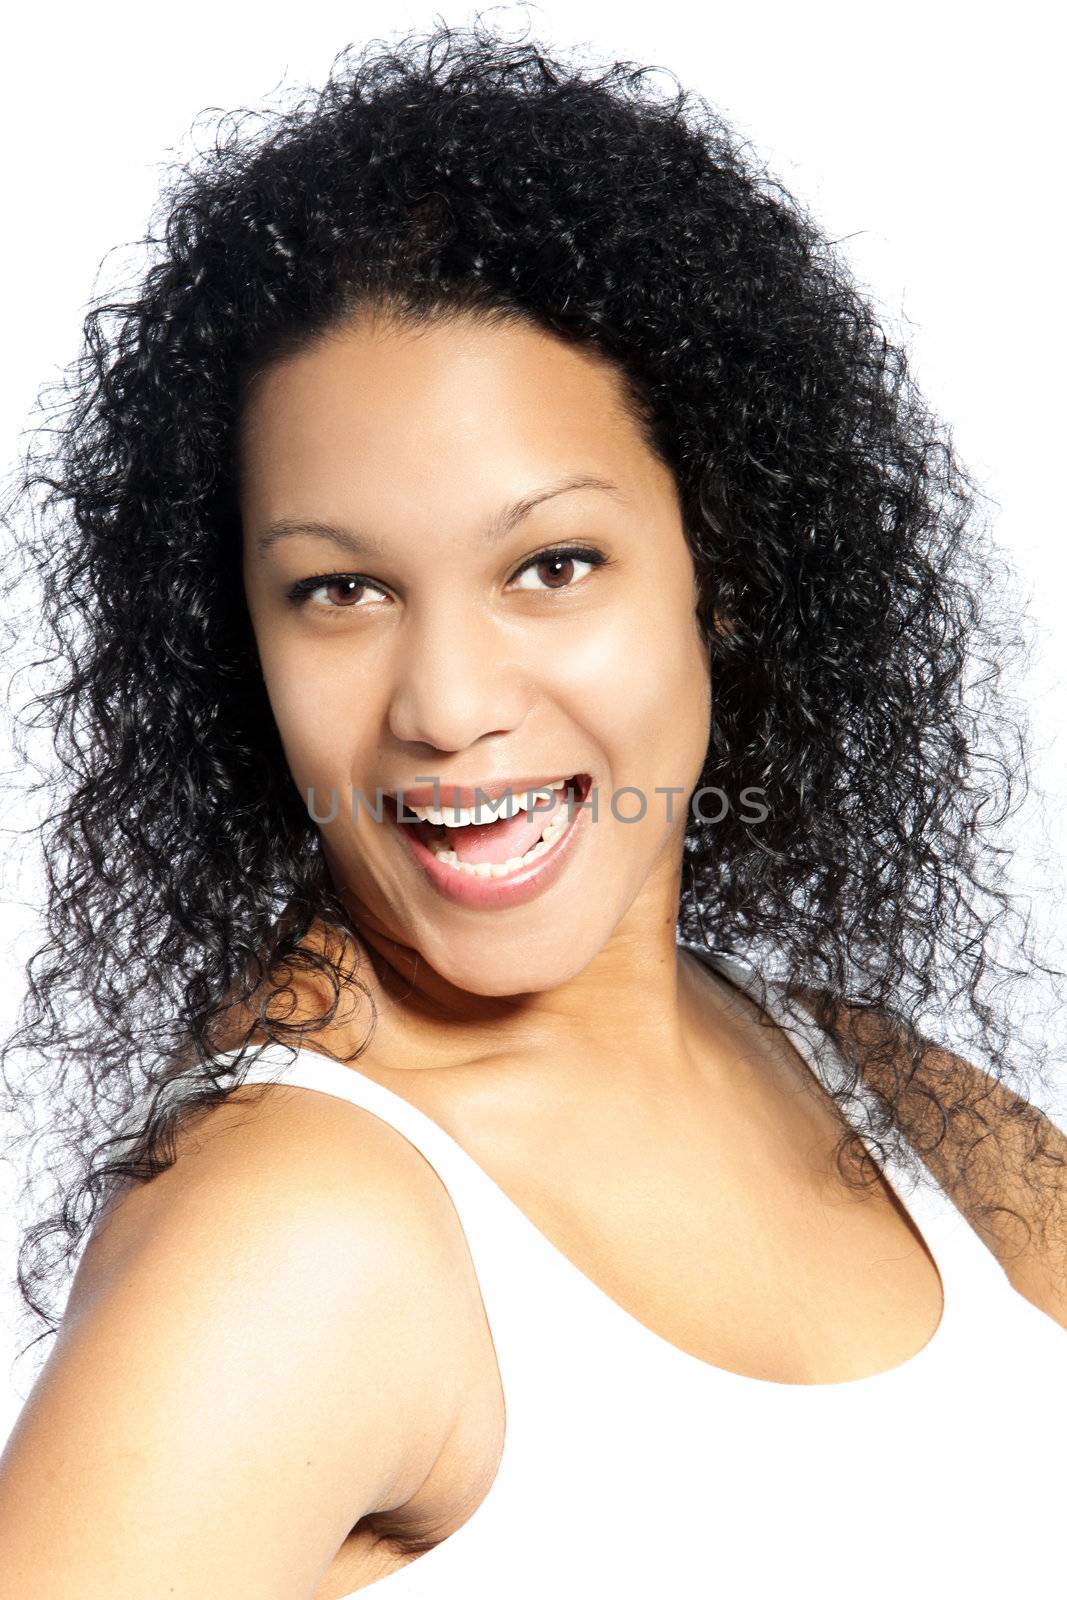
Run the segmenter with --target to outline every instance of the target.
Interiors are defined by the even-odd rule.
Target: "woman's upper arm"
[[[461,1313],[451,1288],[457,1256],[433,1172],[399,1134],[360,1108],[287,1087],[273,1087],[247,1121],[207,1129],[212,1135],[150,1184],[126,1193],[105,1223],[91,1270],[79,1281],[54,1345],[0,1461],[0,1534],[7,1600],[130,1600],[158,1592],[186,1600],[296,1600],[309,1594],[355,1523],[370,1511],[403,1505],[426,1477],[457,1419],[462,1386],[447,1335],[460,1339]]]

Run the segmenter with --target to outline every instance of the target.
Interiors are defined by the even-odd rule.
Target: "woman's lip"
[[[556,880],[586,829],[589,808],[584,805],[577,806],[565,830],[549,849],[526,867],[504,878],[482,877],[457,871],[439,860],[417,837],[415,823],[400,822],[394,805],[389,807],[391,816],[413,858],[431,884],[443,897],[456,904],[477,909],[494,909],[521,905],[541,894]],[[579,793],[579,801],[588,797]]]

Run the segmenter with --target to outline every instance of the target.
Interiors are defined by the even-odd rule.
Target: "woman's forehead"
[[[468,503],[479,516],[568,477],[587,477],[612,485],[620,501],[661,493],[665,485],[647,481],[653,462],[639,431],[620,402],[618,379],[608,363],[532,329],[449,323],[410,336],[403,328],[394,340],[378,326],[346,326],[264,372],[250,395],[242,432],[242,501],[246,513],[261,523],[303,515],[324,518],[350,504],[388,502],[392,513],[400,513],[408,496],[414,505]],[[294,487],[314,493],[314,505],[291,504]]]
[[[295,414],[331,407],[355,419],[363,411],[381,423],[424,425],[440,419],[458,425],[468,416],[490,411],[505,419],[520,412],[533,413],[533,421],[547,427],[558,410],[574,410],[587,426],[609,426],[619,421],[622,387],[616,366],[591,349],[560,340],[547,331],[531,325],[451,318],[414,328],[377,317],[359,317],[332,328],[266,367],[249,388],[243,410],[244,431],[251,441],[257,429],[280,419],[291,428]],[[544,410],[550,397],[553,411]]]

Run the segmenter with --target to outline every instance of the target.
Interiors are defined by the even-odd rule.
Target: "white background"
[[[1053,8],[1030,1],[1006,7],[902,1],[875,6],[782,0],[693,6],[668,0],[652,5],[567,2],[487,11],[513,37],[526,17],[547,46],[588,43],[596,56],[666,66],[718,106],[837,240],[895,333],[906,335],[914,371],[933,406],[951,421],[959,451],[999,506],[996,536],[1015,558],[1038,646],[1027,678],[1018,686],[1033,719],[1033,775],[1048,797],[1046,819],[1034,813],[1025,826],[1016,882],[1040,886],[1035,843],[1049,827],[1056,872],[1062,875],[1067,774],[1062,737],[1067,596],[1062,500],[1063,266],[1058,233],[1064,156]],[[92,7],[21,6],[6,25],[0,137],[6,239],[0,262],[4,316],[0,435],[9,469],[40,384],[56,377],[78,349],[82,314],[94,289],[121,284],[133,251],[108,252],[143,234],[164,161],[182,152],[191,120],[205,107],[259,106],[279,88],[321,82],[340,47],[443,19],[457,25],[474,14],[468,7],[324,3],[235,5],[197,0],[160,8],[98,0]],[[0,1028],[10,1026],[33,933],[8,871],[8,903],[0,909]],[[14,1232],[0,1226],[0,1438],[5,1437],[28,1385],[22,1368],[11,1375]],[[1034,914],[1062,939],[1063,911],[1037,899]],[[34,894],[32,863],[19,892]]]

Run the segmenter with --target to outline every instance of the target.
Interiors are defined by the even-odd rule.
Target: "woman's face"
[[[584,968],[618,931],[673,947],[686,810],[705,758],[710,724],[710,674],[695,615],[696,589],[673,479],[623,413],[614,370],[601,359],[533,328],[478,325],[469,319],[412,330],[368,316],[268,368],[253,388],[242,421],[241,461],[245,588],[266,686],[294,782],[317,817],[333,878],[361,925],[413,949],[452,985],[486,996],[525,993],[555,986]],[[597,810],[557,799],[502,850],[488,825],[449,836],[461,856],[517,859],[541,833],[541,817],[555,818],[564,831],[528,868],[487,877],[427,864],[389,803],[398,792],[440,783],[441,805],[453,805],[452,785],[513,790],[576,774],[592,777]],[[552,546],[579,545],[586,553],[554,561]],[[604,484],[547,492],[579,476]]]

